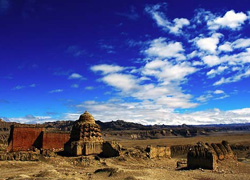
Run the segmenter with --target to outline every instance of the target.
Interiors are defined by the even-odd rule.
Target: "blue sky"
[[[1,64],[0,79],[0,117],[8,121],[14,121],[26,123],[41,123],[47,121],[78,119],[79,115],[86,110],[93,114],[96,119],[106,121],[121,119],[127,121],[148,124],[184,124],[246,123],[250,121],[250,7],[247,0],[243,0],[239,3],[235,1],[195,0],[186,1],[176,0],[163,1],[143,0],[102,1],[98,0],[75,0],[71,1],[61,0],[48,1],[28,0],[19,1],[9,0],[0,0],[0,60]]]

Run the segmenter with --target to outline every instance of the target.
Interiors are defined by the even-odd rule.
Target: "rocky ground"
[[[147,180],[180,179],[187,180],[191,179],[200,180],[215,180],[219,179],[245,180],[250,179],[250,162],[249,164],[250,151],[249,147],[250,141],[250,134],[234,134],[230,133],[211,136],[184,138],[181,137],[177,138],[155,139],[143,140],[126,140],[120,139],[120,143],[129,151],[130,148],[137,146],[137,152],[134,148],[133,153],[126,154],[126,153],[119,157],[111,158],[101,158],[93,156],[85,157],[66,157],[57,155],[56,157],[47,158],[43,158],[39,161],[0,161],[0,180],[15,179],[20,179],[24,180],[35,179],[39,180],[48,179],[90,179],[101,180],[106,179],[129,180]],[[225,160],[218,163],[218,167],[214,170],[206,170],[202,169],[192,170],[186,170],[185,167],[181,169],[176,168],[177,161],[185,157],[185,155],[171,158],[150,159],[143,155],[136,153],[138,152],[147,145],[168,145],[166,146],[177,145],[194,144],[199,141],[210,142],[221,142],[222,138],[228,141],[235,146],[237,155],[242,162],[234,160]]]
[[[191,179],[204,180],[230,179],[237,180],[245,180],[250,179],[250,165],[243,163],[229,160],[219,163],[217,170],[206,170],[200,169],[194,170],[176,169],[176,163],[178,159],[175,158],[171,159],[164,158],[158,159],[146,159],[127,157],[120,157],[104,159],[95,159],[93,156],[88,159],[62,157],[58,156],[56,157],[37,162],[6,161],[0,162],[0,178],[5,180],[10,179],[38,179],[36,180],[45,179],[93,179],[100,180],[107,179],[132,180],[136,179],[145,180],[180,179],[187,180]]]

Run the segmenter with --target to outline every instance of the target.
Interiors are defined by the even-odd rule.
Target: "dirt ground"
[[[246,133],[240,134],[233,132],[229,132],[225,133],[219,133],[208,136],[204,136],[186,137],[170,137],[162,139],[157,139],[137,140],[128,140],[114,139],[119,142],[125,147],[141,146],[145,147],[148,145],[155,145],[153,146],[160,145],[166,145],[164,146],[178,145],[195,144],[199,141],[201,141],[211,143],[218,143],[224,140],[228,141],[230,144],[239,143],[245,143],[250,144],[250,133]]]
[[[78,180],[82,179],[107,180],[105,179],[126,180],[163,180],[167,179],[182,180],[225,180],[223,179],[231,180],[250,180],[250,163],[244,163],[232,160],[225,160],[218,163],[218,167],[214,170],[205,170],[201,169],[193,170],[180,170],[176,169],[176,162],[180,159],[176,158],[169,159],[165,158],[158,159],[138,158],[132,157],[128,155],[114,158],[99,158],[92,156],[84,158],[80,157],[67,157],[57,156],[52,158],[42,159],[41,161],[33,162],[9,161],[0,161],[0,180],[15,179],[20,179],[24,180],[35,179],[39,180],[46,179],[73,179]],[[145,146],[149,144],[156,145],[161,145],[194,144],[198,141],[211,142],[221,142],[221,140],[227,140],[231,143],[250,143],[250,134],[233,134],[231,135],[228,134],[224,135],[204,137],[159,139],[151,140],[125,140],[120,142],[124,147],[141,146]]]

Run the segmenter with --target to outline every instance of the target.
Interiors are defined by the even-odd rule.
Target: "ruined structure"
[[[170,158],[171,156],[171,154],[170,147],[164,146],[155,146],[157,147],[152,146],[148,146],[146,149],[146,152],[148,152],[147,154],[150,159],[163,157],[167,157]]]
[[[107,157],[105,158],[112,157],[120,156],[122,148],[121,144],[118,143],[114,141],[110,142],[107,141],[103,143],[103,147],[102,151],[103,150],[101,154],[102,157]]]
[[[61,132],[48,132],[46,131],[44,126],[40,125],[15,124],[11,126],[10,136],[9,136],[7,152],[11,152],[24,151],[28,151],[34,149],[34,148],[41,149],[58,149],[63,148],[65,143],[69,140],[69,133]]]
[[[187,155],[187,164],[188,168],[193,169],[199,168],[210,169],[215,169],[215,168],[217,165],[218,160],[230,159],[234,159],[235,157],[231,148],[227,141],[222,141],[222,143],[213,143],[209,144],[209,143],[198,142],[197,145],[190,149],[190,150]]]
[[[103,138],[102,137],[99,125],[95,123],[95,121],[92,115],[86,111],[85,111],[74,124],[70,135],[70,140],[65,144],[64,149],[67,154],[75,156],[84,155],[96,154],[100,154],[102,151]]]

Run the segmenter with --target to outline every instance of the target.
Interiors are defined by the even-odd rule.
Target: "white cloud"
[[[205,64],[206,64],[210,67],[217,65],[221,63],[219,58],[218,57],[218,56],[213,55],[209,55],[202,58],[202,59]]]
[[[73,73],[67,78],[70,79],[82,79],[83,77],[83,76],[77,73]]]
[[[117,101],[100,102],[94,101],[89,102],[84,102],[76,106],[80,109],[86,109],[94,115],[95,119],[107,122],[113,120],[123,120],[131,122],[154,125],[155,124],[165,124],[170,125],[191,124],[195,125],[202,124],[217,124],[240,123],[245,123],[250,122],[250,108],[232,110],[226,111],[222,111],[218,109],[207,110],[205,111],[200,111],[189,113],[178,113],[174,112],[172,108],[165,108],[149,101],[139,102],[132,102],[128,103]],[[72,120],[76,119],[80,116],[77,114],[72,114]]]
[[[194,66],[201,66],[205,64],[201,61],[193,61],[192,64]]]
[[[232,46],[231,48],[231,43],[228,42],[224,43],[224,44],[219,46],[218,48],[220,51],[229,52],[233,51]]]
[[[242,12],[237,13],[236,14],[234,10],[231,10],[227,12],[226,13],[223,17],[218,17],[215,19],[211,21],[208,21],[207,26],[208,24],[209,29],[216,30],[220,28],[229,28],[233,30],[239,29],[240,28],[243,23],[244,25],[245,20],[247,20],[247,18],[246,14]]]
[[[196,98],[197,101],[202,102],[206,102],[212,98],[214,97],[209,93],[208,94],[202,95]]]
[[[246,48],[246,49],[243,50],[245,51],[235,53],[231,55],[232,54],[228,54],[220,57],[221,62],[227,62],[228,64],[233,66],[234,65],[241,65],[241,66],[245,64],[250,62],[250,48]]]
[[[91,67],[91,70],[95,72],[100,71],[104,74],[115,73],[123,71],[124,69],[123,67],[116,65],[101,64],[99,65],[95,65]]]
[[[223,35],[219,33],[214,33],[211,37],[203,38],[196,38],[195,41],[197,46],[202,50],[207,51],[211,53],[215,53],[217,49],[217,45],[219,42],[219,38]]]
[[[173,21],[172,25],[165,26],[169,29],[170,33],[176,34],[180,34],[182,33],[181,29],[185,26],[188,26],[190,23],[188,19],[184,18],[175,18]]]
[[[161,37],[152,41],[149,48],[144,51],[146,55],[151,56],[155,56],[161,58],[175,58],[178,60],[184,60],[186,59],[184,55],[183,54],[184,50],[181,43],[179,42],[173,42],[165,43],[166,39]]]
[[[143,74],[149,76],[153,76],[157,78],[160,82],[163,82],[163,84],[168,84],[172,81],[182,82],[181,81],[187,76],[195,72],[197,70],[189,64],[185,62],[178,64],[172,65],[170,62],[166,61],[159,60],[155,60],[146,64],[142,71]]]
[[[169,96],[162,97],[156,100],[156,104],[161,105],[165,105],[170,108],[193,108],[197,106],[198,105],[197,103],[193,103],[189,102],[190,96],[188,95],[183,95],[179,97],[178,96],[172,97],[167,97]]]
[[[63,92],[63,89],[57,89],[49,91],[49,93],[56,93]]]
[[[118,73],[108,74],[103,75],[101,79],[103,82],[121,91],[125,95],[136,99],[145,101],[150,100],[154,102],[159,105],[163,105],[169,108],[191,108],[197,106],[197,104],[191,102],[192,95],[182,93],[181,88],[177,86],[183,82],[188,75],[193,73],[197,70],[192,67],[189,63],[185,62],[173,65],[169,61],[155,60],[147,63],[144,67],[140,69],[136,76],[135,75]],[[156,78],[158,82],[154,84],[155,83],[150,83],[152,77]],[[146,77],[147,83],[142,83],[142,79],[145,79]]]
[[[193,20],[191,20],[193,24],[197,24],[199,25],[204,23],[208,23],[207,22],[212,20],[215,19],[215,15],[209,11],[208,11],[204,9],[200,8],[195,10],[196,14],[195,15],[192,19]]]
[[[207,73],[208,77],[211,78],[215,77],[217,75],[222,73],[223,72],[227,69],[229,68],[226,66],[220,66],[216,69],[212,69],[208,72]]]
[[[235,41],[233,43],[234,48],[245,48],[250,46],[250,38],[246,39],[240,38],[242,39],[238,39]]]
[[[25,123],[30,124],[34,124],[48,122],[56,121],[56,119],[51,118],[53,117],[47,116],[39,116],[27,115],[23,117],[18,117],[8,118],[9,121],[12,122]]]
[[[157,25],[163,28],[163,30],[168,31],[173,34],[178,35],[182,34],[182,29],[184,26],[188,26],[190,23],[188,19],[184,18],[176,18],[171,22],[168,20],[164,14],[165,13],[160,12],[159,10],[161,6],[162,5],[158,4],[153,6],[148,6],[145,8],[146,12],[148,12],[156,22]]]
[[[139,87],[138,86],[137,82],[138,83],[135,77],[131,75],[115,73],[116,74],[109,74],[103,77],[102,80],[104,82],[111,86],[112,86],[120,90],[125,92],[133,90]]]
[[[204,111],[200,111],[189,113],[176,113],[170,108],[161,108],[155,105],[150,102],[145,102],[141,103],[137,102],[133,103],[115,102],[106,102],[86,101],[76,106],[82,110],[77,113],[65,113],[63,117],[60,117],[60,120],[77,120],[84,109],[88,110],[92,114],[96,120],[100,120],[104,122],[108,122],[112,120],[118,120],[118,119],[127,121],[132,122],[151,125],[158,124],[175,125],[188,124],[192,125],[211,124],[218,124],[241,123],[250,123],[250,108],[237,109],[225,111],[222,111],[218,109],[213,109]],[[8,120],[12,122],[27,123],[37,123],[50,122],[58,120],[53,118],[49,116],[39,116],[27,115],[24,117],[18,117],[8,118]]]
[[[217,94],[224,94],[224,91],[220,90],[216,90],[212,93]]]
[[[214,86],[224,84],[235,82],[239,81],[244,78],[246,78],[250,76],[250,70],[248,70],[243,73],[237,74],[231,77],[226,78],[222,77],[219,81],[217,81],[213,84]]]

